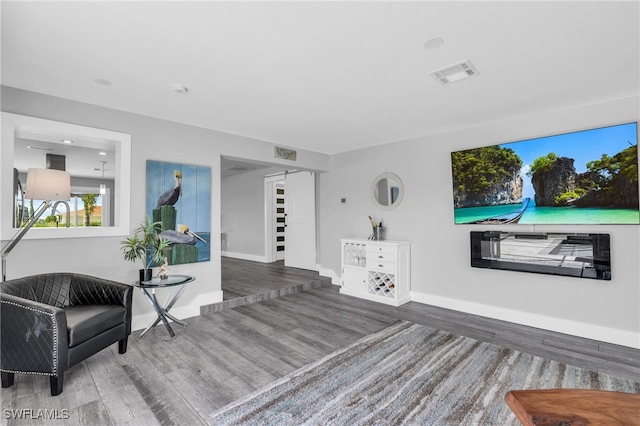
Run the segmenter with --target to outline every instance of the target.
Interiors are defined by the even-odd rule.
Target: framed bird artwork
[[[147,215],[152,218],[154,222],[160,222],[161,229],[160,236],[168,241],[170,245],[165,254],[169,265],[210,261],[211,225],[211,167],[150,160],[146,161],[146,205]]]

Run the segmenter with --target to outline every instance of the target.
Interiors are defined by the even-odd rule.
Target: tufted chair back
[[[16,279],[8,281],[2,285],[2,292],[8,294],[59,308],[69,306],[69,301],[71,282],[73,275],[69,273],[52,273]]]

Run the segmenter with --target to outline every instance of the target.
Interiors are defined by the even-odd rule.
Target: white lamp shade
[[[29,168],[27,176],[25,198],[36,200],[61,200],[65,201],[70,199],[70,172],[51,169],[41,169]]]

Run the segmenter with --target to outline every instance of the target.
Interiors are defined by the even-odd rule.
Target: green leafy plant
[[[542,156],[535,159],[531,165],[530,169],[527,173],[527,176],[531,177],[537,172],[539,171],[543,173],[551,169],[551,168],[557,160],[558,158],[556,154],[550,151],[546,156]]]
[[[569,201],[578,199],[585,195],[586,190],[579,188],[574,189],[576,190],[569,191],[555,197],[554,196],[554,200],[555,204],[559,206],[564,205]]]
[[[522,166],[522,160],[511,148],[502,148],[498,146],[491,146],[452,153],[453,186],[455,190],[473,195],[487,195],[495,185],[509,180],[519,173]]]
[[[133,262],[140,260],[144,269],[150,268],[155,264],[164,262],[164,249],[168,248],[170,244],[169,241],[159,236],[161,229],[161,222],[153,222],[151,218],[147,216],[145,222],[142,222],[133,235],[121,241],[123,254],[125,260]]]
[[[587,163],[587,172],[593,183],[591,188],[598,189],[605,189],[615,187],[616,183],[624,177],[632,184],[637,184],[638,180],[638,153],[637,146],[634,145],[621,151],[612,157],[606,154],[602,154],[601,158]]]
[[[96,209],[97,205],[96,205],[99,194],[84,194],[81,198],[84,205],[84,226],[90,226],[90,217]]]

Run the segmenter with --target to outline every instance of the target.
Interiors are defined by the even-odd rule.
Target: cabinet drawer
[[[373,252],[369,251],[368,253],[367,251],[367,258],[366,256],[367,263],[372,262],[391,262],[395,263],[396,261],[396,254],[394,253],[380,252]]]
[[[397,247],[385,244],[367,243],[367,252],[378,253],[383,253],[391,255],[395,255],[396,251],[396,248]]]
[[[396,267],[395,262],[381,261],[374,259],[373,260],[367,259],[367,269],[389,273],[395,273]]]

